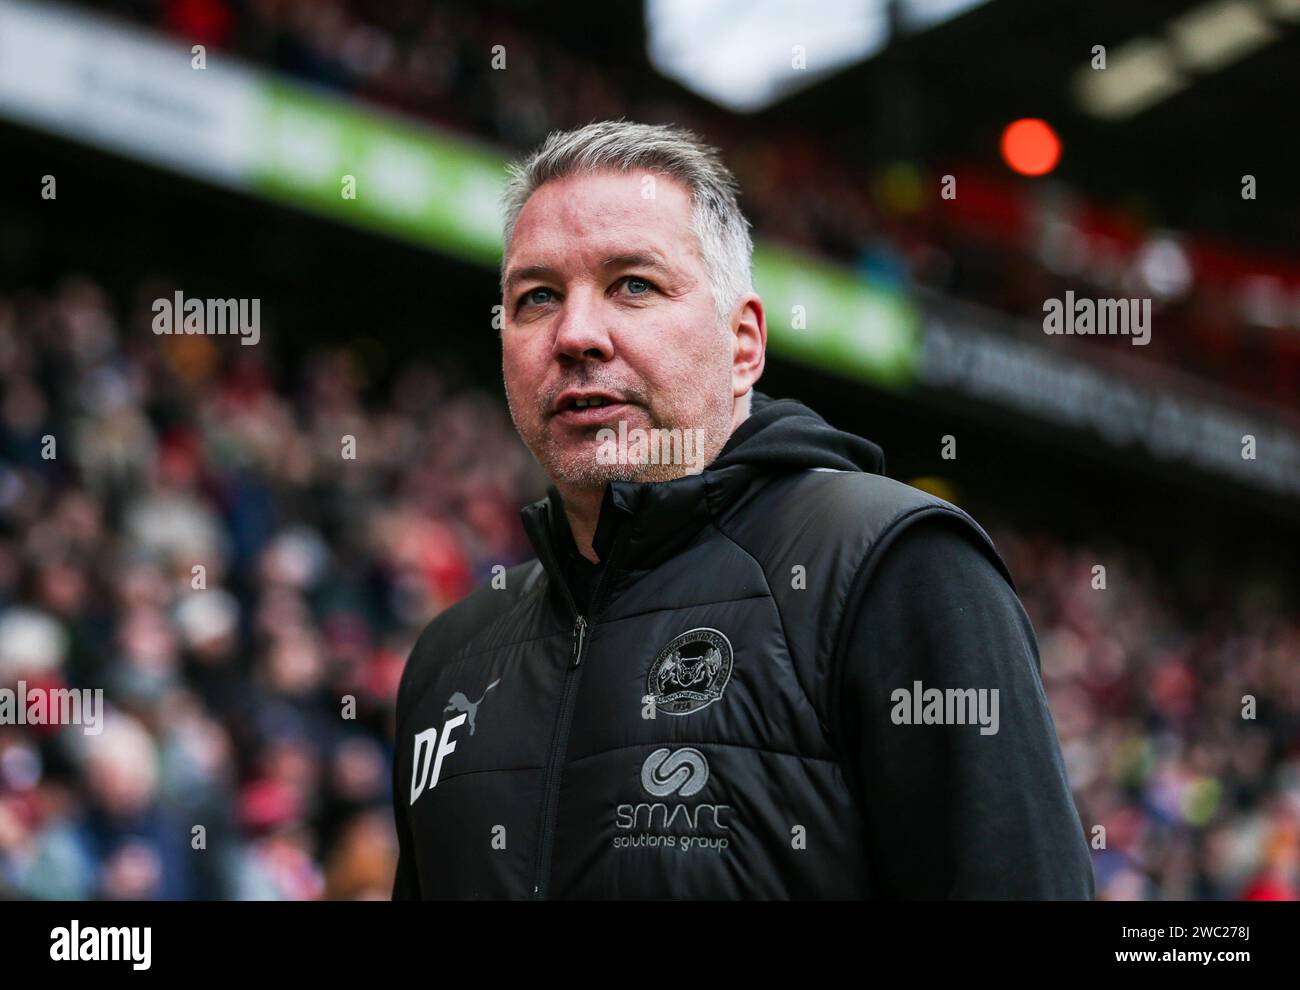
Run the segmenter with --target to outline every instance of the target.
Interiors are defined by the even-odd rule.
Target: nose
[[[560,317],[555,326],[555,335],[553,343],[553,356],[563,364],[579,363],[585,360],[608,361],[613,357],[612,339],[607,324],[608,314],[603,313],[599,301],[599,293],[590,293],[583,291],[573,291],[565,301]]]

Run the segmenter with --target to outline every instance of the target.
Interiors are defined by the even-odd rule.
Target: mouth
[[[577,427],[590,426],[617,420],[625,414],[632,404],[611,393],[589,390],[565,390],[557,399],[552,410],[553,418],[564,424]]]

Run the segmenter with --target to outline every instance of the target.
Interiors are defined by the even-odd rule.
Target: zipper
[[[564,757],[566,753],[584,650],[594,624],[579,612],[571,591],[564,580],[557,580],[573,614],[572,647],[561,696],[560,710],[548,765],[544,793],[544,808],[536,877],[533,892],[534,900],[545,900],[549,893],[552,854],[558,813],[559,787]],[[620,541],[616,538],[615,543],[592,590],[591,601],[593,618],[598,613],[599,593],[610,570]]]
[[[559,782],[570,729],[583,649],[589,627],[586,618],[575,610],[571,659],[566,670],[558,719],[545,783],[543,820],[538,859],[538,870],[534,888],[534,898],[544,900],[548,895],[555,827],[558,816]]]
[[[575,619],[573,635],[573,647],[571,668],[576,668],[581,662],[582,649],[585,644],[587,625],[586,618],[579,614]]]

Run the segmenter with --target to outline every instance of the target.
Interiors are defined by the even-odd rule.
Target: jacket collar
[[[614,481],[606,488],[593,540],[594,548],[602,563],[613,561],[619,571],[634,571],[653,567],[688,545],[712,516],[714,509],[730,502],[749,477],[736,472],[711,476],[708,471],[665,482],[641,483]],[[572,541],[560,494],[554,486],[549,486],[546,497],[525,507],[521,513],[524,529],[540,561],[554,580],[565,580],[560,558]]]
[[[609,585],[616,589],[626,575],[655,566],[687,547],[710,520],[720,517],[755,484],[771,476],[813,468],[881,472],[884,460],[877,445],[829,426],[820,416],[794,400],[775,400],[755,390],[750,416],[734,431],[719,454],[703,472],[666,482],[611,482],[606,489],[592,543],[607,573],[602,579],[602,601]],[[559,493],[552,485],[546,497],[524,508],[521,514],[527,536],[553,582],[568,590],[563,556],[573,543]]]

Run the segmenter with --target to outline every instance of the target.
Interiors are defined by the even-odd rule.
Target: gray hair
[[[738,205],[739,184],[717,150],[688,130],[672,126],[640,124],[620,119],[595,122],[571,131],[552,131],[538,149],[506,167],[510,176],[503,197],[504,228],[501,282],[504,290],[505,259],[519,215],[531,194],[548,181],[600,171],[628,172],[644,169],[673,177],[687,186],[693,206],[691,229],[697,239],[711,287],[719,322],[724,322],[741,296],[752,290],[752,242],[749,222]]]

